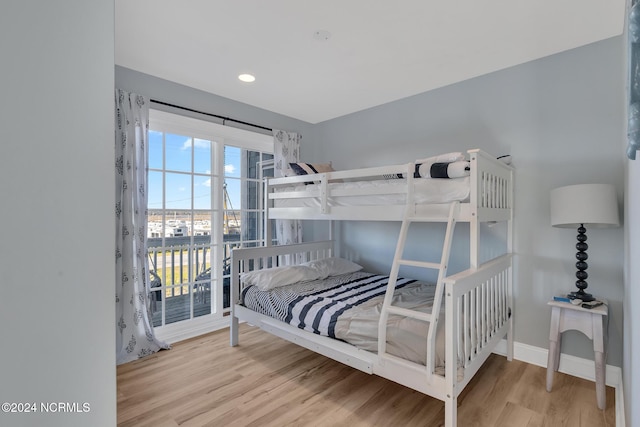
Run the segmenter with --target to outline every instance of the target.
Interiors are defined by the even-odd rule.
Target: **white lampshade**
[[[618,227],[619,223],[618,202],[614,185],[602,184],[582,184],[562,187],[553,189],[550,194],[551,218],[551,225],[555,227],[574,228],[582,224],[588,229],[595,228]]]

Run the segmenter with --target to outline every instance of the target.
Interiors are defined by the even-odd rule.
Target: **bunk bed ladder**
[[[411,223],[432,221],[428,218],[423,218],[413,215],[408,209],[403,220],[396,248],[388,285],[386,290],[379,323],[378,344],[378,355],[381,360],[390,359],[415,365],[415,363],[397,357],[386,352],[386,334],[388,318],[390,314],[400,315],[429,323],[426,369],[433,374],[435,357],[435,337],[444,288],[443,282],[446,276],[455,224],[459,213],[459,201],[450,204],[447,224],[440,263],[405,259],[403,257],[406,241]],[[438,270],[438,277],[431,314],[392,305],[393,298],[401,265]]]

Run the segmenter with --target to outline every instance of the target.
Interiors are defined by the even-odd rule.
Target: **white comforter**
[[[406,181],[402,179],[392,180],[354,181],[328,184],[329,190],[328,206],[357,206],[406,204]],[[417,204],[446,203],[454,201],[467,201],[470,194],[470,177],[452,179],[415,179],[414,199]],[[320,199],[316,197],[305,197],[301,198],[281,199],[275,200],[275,207],[315,207],[320,206]],[[292,188],[280,188],[275,192],[290,191],[307,193],[311,196],[315,191],[317,195],[318,184],[312,184],[306,185],[302,184]]]

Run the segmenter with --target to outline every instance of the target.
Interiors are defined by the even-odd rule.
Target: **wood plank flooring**
[[[231,426],[441,426],[444,422],[444,406],[442,402],[379,377],[363,373],[247,325],[241,325],[240,346],[231,348],[227,329],[175,344],[172,349],[117,367],[118,411],[118,427]],[[597,409],[594,383],[557,372],[552,393],[545,391],[546,369],[517,361],[509,362],[502,356],[492,355],[459,398],[458,423],[460,427],[520,426],[535,427],[615,427],[614,389],[607,387],[607,408],[603,411]]]

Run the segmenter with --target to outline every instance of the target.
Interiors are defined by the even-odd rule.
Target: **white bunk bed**
[[[333,257],[337,253],[333,241],[239,249],[233,249],[231,271],[231,346],[238,345],[238,322],[245,321],[273,334],[365,372],[378,375],[426,394],[445,402],[445,426],[453,427],[457,425],[457,397],[503,338],[507,338],[507,357],[510,361],[513,355],[512,274],[511,248],[513,208],[513,168],[478,149],[468,151],[471,175],[461,179],[462,190],[446,191],[435,198],[424,197],[420,186],[427,180],[431,186],[454,180],[413,178],[417,163],[282,178],[268,179],[266,185],[267,215],[268,219],[303,219],[403,221],[381,309],[377,332],[377,352],[364,350],[342,341],[306,331],[243,306],[241,275],[251,271],[301,263]],[[430,312],[420,311],[394,305],[392,301],[397,288],[399,270],[402,265],[437,270],[438,276]],[[388,320],[390,316],[402,316],[422,323],[425,329],[426,349],[424,364],[388,352]],[[437,262],[404,259],[404,249],[411,224],[417,222],[443,222],[447,225],[441,259]],[[506,253],[480,265],[480,225],[484,222],[507,222]],[[470,268],[454,275],[446,276],[455,224],[460,221],[469,223],[470,254],[469,259]],[[405,177],[388,186],[380,177],[399,174]],[[436,355],[437,337],[444,342],[444,355]],[[444,340],[439,331],[438,320],[444,318]],[[371,185],[352,185],[353,180],[375,182]]]

